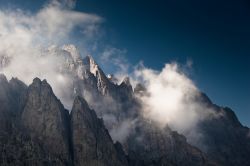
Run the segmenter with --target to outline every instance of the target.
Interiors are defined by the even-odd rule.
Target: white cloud
[[[72,75],[63,74],[59,72],[60,65],[62,65],[64,60],[63,56],[43,55],[46,48],[52,44],[59,45],[72,42],[73,38],[72,33],[76,28],[80,31],[84,31],[85,35],[94,33],[92,32],[97,30],[89,27],[94,27],[102,22],[102,18],[93,14],[89,14],[68,9],[74,6],[74,1],[66,0],[63,1],[53,0],[36,13],[30,13],[20,10],[0,10],[0,57],[7,57],[12,61],[6,68],[0,69],[8,78],[17,77],[29,85],[35,77],[39,77],[42,79],[47,79],[53,88],[56,94],[68,108],[71,104],[69,91],[72,91]],[[63,6],[68,5],[68,8]]]
[[[132,119],[128,119],[124,120],[119,123],[117,123],[117,125],[110,130],[110,134],[113,140],[115,141],[119,141],[119,142],[123,143],[125,142],[127,138],[131,133],[134,129],[136,123],[136,119],[130,120]]]
[[[195,85],[192,80],[187,77],[180,69],[176,63],[172,63],[170,64],[166,64],[164,68],[160,72],[150,69],[143,67],[135,71],[134,77],[138,80],[142,80],[146,87],[147,91],[147,95],[142,96],[141,99],[143,107],[142,110],[144,117],[154,121],[161,127],[163,127],[167,125],[188,137],[188,139],[194,138],[194,135],[199,136],[200,138],[201,134],[196,132],[197,124],[206,117],[213,112],[202,103],[197,101],[200,94],[198,89]]]

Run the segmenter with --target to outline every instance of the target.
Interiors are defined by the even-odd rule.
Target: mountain
[[[195,147],[188,144],[185,137],[173,131],[167,127],[163,129],[159,130],[159,129],[156,125],[142,119],[135,129],[136,131],[128,137],[127,144],[127,149],[129,156],[129,158],[131,165],[139,166],[146,165],[154,166],[163,165],[180,165],[184,166],[195,165],[199,166],[204,165],[217,165],[208,160],[206,156],[202,151]]]
[[[80,96],[75,99],[71,115],[63,106],[54,94],[52,89],[45,79],[42,81],[36,77],[30,86],[26,87],[20,80],[13,79],[8,82],[5,76],[1,74],[0,79],[0,99],[1,105],[0,113],[1,117],[0,136],[0,149],[1,153],[0,160],[0,165],[87,165],[100,165],[107,166],[112,164],[119,165],[127,165],[126,157],[122,151],[117,149],[112,140],[102,121],[98,119],[94,111],[89,109],[87,104]]]
[[[26,100],[21,116],[21,122],[23,127],[31,138],[31,140],[36,140],[36,143],[41,147],[41,151],[45,154],[45,160],[51,160],[51,163],[55,163],[57,165],[69,165],[71,158],[69,151],[69,147],[70,141],[68,136],[70,133],[69,129],[69,125],[68,118],[69,120],[69,115],[68,111],[64,109],[63,105],[61,103],[54,94],[50,86],[45,79],[42,81],[36,77],[28,88],[26,96]]]
[[[133,89],[128,76],[118,84],[112,81],[111,77],[107,77],[100,67],[91,56],[82,57],[75,45],[66,45],[61,48],[54,46],[44,51],[43,56],[56,56],[63,60],[57,66],[61,75],[66,76],[72,81],[72,86],[66,94],[73,105],[65,107],[63,97],[61,102],[57,97],[47,81],[35,78],[29,87],[15,77],[8,81],[4,75],[0,75],[0,165],[104,165],[147,166],[170,165],[223,165],[227,166],[240,165],[249,166],[250,162],[249,156],[250,150],[250,129],[241,124],[234,113],[230,108],[217,106],[201,91],[196,100],[205,107],[201,111],[213,110],[212,116],[208,116],[198,123],[196,130],[203,136],[197,141],[187,141],[187,136],[174,131],[167,124],[163,129],[152,121],[144,117],[142,113],[141,97],[148,94],[147,89],[140,83]],[[1,62],[1,68],[11,63],[11,59],[4,57]]]
[[[238,120],[234,112],[229,108],[225,108],[217,107],[219,113],[224,115],[219,118],[211,119],[207,119],[200,124],[200,130],[203,135],[202,144],[206,146],[199,148],[206,152],[210,159],[217,161],[221,165],[233,166],[236,165],[250,165],[249,161],[250,147],[250,140],[248,136],[249,128],[242,126]]]
[[[90,165],[134,165],[134,162],[142,162],[139,158],[135,161],[126,155],[121,144],[119,143],[114,144],[107,129],[105,128],[103,120],[97,118],[95,111],[90,109],[86,101],[81,97],[76,97],[70,114],[63,106],[54,94],[52,89],[46,80],[34,79],[32,84],[28,87],[23,83],[17,79],[13,79],[8,82],[5,76],[1,75],[1,82],[0,86],[1,92],[1,100],[2,106],[0,112],[2,116],[1,122],[5,124],[0,127],[1,138],[0,146],[1,154],[0,165]],[[202,165],[205,161],[202,152],[188,144],[184,139],[180,139],[178,146],[187,146],[188,148],[182,151],[188,154],[194,165]],[[179,159],[184,163],[185,159]],[[180,137],[176,132],[176,137]],[[166,140],[163,136],[161,139]],[[3,106],[6,102],[6,107]],[[152,140],[157,142],[157,139]],[[175,147],[170,147],[174,149]],[[175,161],[170,161],[174,163]]]
[[[117,151],[108,132],[108,130],[106,129],[102,120],[97,118],[97,116],[94,111],[90,109],[87,103],[84,99],[80,97],[76,97],[73,106],[71,114],[71,118],[72,138],[74,150],[73,155],[74,153],[74,165],[87,165],[92,166],[99,165],[97,166],[114,165],[120,166],[123,165],[128,165],[125,155],[122,151]]]

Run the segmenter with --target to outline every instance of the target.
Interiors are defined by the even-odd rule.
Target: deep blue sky
[[[166,62],[176,61],[183,63],[191,59],[193,62],[193,72],[191,76],[199,88],[207,94],[211,98],[213,102],[219,105],[231,107],[236,113],[243,124],[250,126],[250,23],[250,0],[183,0],[126,0],[122,1],[114,0],[78,0],[76,10],[98,14],[106,19],[104,25],[106,33],[106,40],[115,47],[127,50],[127,59],[133,64],[139,63],[137,61],[143,60],[146,66],[160,70]],[[27,9],[32,10],[40,8],[45,1],[40,0],[9,0],[8,4]],[[0,6],[6,5],[6,0],[0,0]]]

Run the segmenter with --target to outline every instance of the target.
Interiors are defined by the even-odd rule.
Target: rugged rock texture
[[[0,165],[96,165],[100,166],[113,165],[149,166],[168,165],[227,165],[250,165],[250,132],[249,128],[242,126],[232,110],[215,106],[205,94],[198,95],[196,100],[206,107],[205,111],[209,108],[214,111],[213,116],[205,118],[197,127],[203,137],[199,142],[190,144],[186,141],[185,136],[181,135],[167,127],[162,129],[144,118],[140,113],[140,97],[148,94],[146,89],[142,84],[138,84],[133,91],[128,77],[119,84],[112,82],[112,77],[107,77],[91,56],[82,59],[80,53],[74,45],[67,45],[62,48],[53,46],[44,52],[44,56],[63,56],[64,62],[57,64],[58,70],[63,74],[70,75],[73,81],[72,94],[67,95],[76,97],[71,114],[67,111],[54,94],[49,84],[36,78],[29,87],[17,79],[7,80],[5,76],[0,75]],[[115,145],[109,135],[108,129],[112,136],[119,134],[123,137],[121,145],[118,141]],[[9,64],[9,58],[0,58],[0,69]],[[97,118],[102,117],[103,121]]]
[[[4,76],[1,76],[0,83],[1,101],[1,111],[0,109],[1,119],[0,134],[0,150],[1,154],[0,159],[0,165],[69,165],[71,162],[69,151],[69,144],[66,122],[67,115],[69,117],[68,112],[65,111],[61,103],[55,96],[50,86],[44,81],[42,82],[38,79],[34,79],[32,85],[28,88],[20,81],[16,79],[12,79],[8,82]]]
[[[74,149],[74,161],[75,165],[102,166],[117,165],[115,166],[123,165],[127,165],[127,160],[120,160],[120,156],[122,152],[118,153],[108,132],[104,125],[102,120],[98,119],[94,111],[90,109],[86,101],[82,97],[77,97],[74,102],[73,108],[71,114],[72,138]]]
[[[248,137],[249,128],[242,126],[241,124],[232,110],[228,108],[218,108],[218,113],[223,115],[219,117],[211,119],[206,119],[201,125],[200,130],[203,135],[202,143],[204,147],[200,147],[203,151],[207,153],[210,159],[216,161],[221,165],[225,165],[230,166],[240,165],[249,166],[250,164],[249,153],[250,155],[250,137]]]
[[[238,165],[246,165],[246,166],[250,165],[249,152],[250,154],[250,137],[248,137],[249,128],[243,126],[239,121],[235,114],[230,108],[225,107],[220,107],[212,103],[212,102],[204,93],[200,93],[197,99],[197,101],[202,103],[207,108],[213,111],[213,114],[209,117],[200,122],[198,130],[202,135],[200,142],[192,143],[197,147],[207,154],[209,159],[217,162],[218,164],[223,165],[231,166]]]
[[[71,117],[68,112],[54,94],[51,87],[46,81],[35,78],[32,83],[28,88],[20,81],[16,79],[12,79],[8,82],[5,76],[0,75],[0,126],[0,165],[39,165],[43,166],[48,165],[72,165],[76,166],[87,165],[101,165],[106,166],[110,165],[127,166],[127,159],[121,147],[117,148],[114,144],[102,121],[98,119],[94,111],[90,109],[84,99],[79,97],[75,99]]]
[[[159,129],[156,125],[149,121],[141,120],[135,129],[135,132],[131,135],[129,137],[125,145],[124,145],[129,155],[129,159],[130,165],[141,166],[148,165],[152,166],[165,165],[178,165],[185,166],[194,165],[192,166],[199,165],[216,165],[208,160],[203,152],[187,143],[185,136],[180,135],[176,132],[170,131],[172,130],[167,127],[163,129]]]
[[[70,145],[69,137],[70,133],[69,128],[69,114],[67,110],[65,110],[63,106],[54,94],[49,84],[44,80],[42,81],[35,77],[32,84],[28,87],[26,103],[23,110],[21,119],[23,125],[31,139],[36,141],[40,146],[45,154],[44,158],[51,164],[56,165],[69,165],[71,162],[71,158],[69,149]]]

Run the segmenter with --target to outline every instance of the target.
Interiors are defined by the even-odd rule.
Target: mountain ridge
[[[8,81],[4,75],[0,75],[0,144],[0,149],[2,156],[0,159],[0,163],[5,165],[20,164],[47,165],[45,164],[66,165],[134,165],[138,166],[149,165],[243,165],[249,165],[248,155],[250,152],[250,147],[249,128],[242,125],[233,111],[227,107],[223,108],[213,104],[209,98],[203,93],[197,96],[197,102],[203,103],[206,107],[214,109],[215,118],[211,116],[198,123],[198,128],[203,137],[198,143],[191,143],[186,140],[185,136],[173,131],[168,125],[163,129],[159,128],[155,123],[144,118],[140,111],[141,108],[140,97],[147,94],[147,90],[142,84],[138,84],[134,89],[131,85],[128,76],[118,85],[110,81],[105,74],[92,57],[81,58],[80,54],[76,47],[72,46],[65,46],[63,53],[54,48],[49,49],[57,56],[66,55],[65,63],[59,68],[62,73],[73,73],[73,89],[70,95],[74,98],[74,103],[69,112],[54,93],[51,87],[46,80],[41,81],[39,78],[35,78],[32,84],[27,86],[21,81],[15,78]],[[122,134],[123,139],[121,143],[112,141],[114,134]],[[86,152],[86,149],[93,154],[88,156]],[[16,149],[17,156],[10,149]],[[24,146],[24,151],[19,148]],[[11,162],[14,157],[15,161]]]
[[[91,165],[108,165],[112,164],[119,165],[128,165],[129,160],[128,160],[119,143],[114,144],[106,129],[105,128],[102,120],[98,120],[95,112],[90,110],[87,103],[82,97],[76,97],[71,113],[67,113],[63,106],[53,93],[52,89],[49,85],[46,80],[41,81],[39,78],[35,78],[32,84],[27,88],[26,101],[18,121],[15,121],[16,132],[12,133],[14,137],[15,137],[21,134],[20,139],[23,145],[21,146],[31,146],[33,153],[33,160],[22,158],[18,158],[13,161],[8,161],[0,160],[3,165],[16,164],[21,163],[42,165],[52,163],[56,165],[71,165],[74,161],[76,166],[84,164]],[[77,123],[85,123],[92,126],[83,128],[90,129],[94,127],[93,131],[94,131],[94,135],[100,132],[108,134],[106,136],[96,135],[93,139],[102,139],[99,141],[107,140],[102,143],[102,153],[104,154],[108,152],[107,143],[110,142],[108,147],[113,145],[113,152],[107,154],[106,161],[102,161],[103,155],[100,159],[88,161],[86,158],[83,162],[75,161],[77,155],[75,154],[78,150],[75,151],[73,156],[70,156],[70,149],[68,148],[70,140],[66,141],[63,139],[65,135],[63,130],[66,130],[65,123],[59,122],[62,120],[71,119],[71,131],[74,130],[74,119],[80,115],[75,115],[75,110],[81,111],[82,110],[88,111],[83,115],[87,119],[78,121]],[[76,136],[73,136],[73,144],[76,144],[75,147],[79,147],[79,143],[75,143],[74,139],[79,134],[83,134],[85,139],[81,139],[85,145],[87,140],[86,136],[92,133],[89,131],[85,134],[77,129]],[[29,148],[23,151],[14,143],[15,148],[20,150],[21,156],[29,154]],[[6,152],[5,156],[7,158],[14,154]],[[114,151],[116,157],[112,160],[110,160],[110,156],[114,155]],[[7,142],[12,143],[12,139],[16,139],[11,137]],[[58,124],[58,122],[62,124],[54,128],[53,126]],[[90,150],[95,149],[96,145],[94,147],[90,146]],[[29,140],[21,140],[26,136]],[[62,115],[52,115],[55,113],[59,113]],[[4,144],[1,144],[0,148],[4,148]],[[1,128],[1,132],[7,129]],[[36,155],[42,154],[41,158]],[[5,76],[4,81],[8,82]],[[65,118],[60,120],[60,116]],[[89,152],[86,157],[90,157]],[[97,125],[99,124],[102,126],[95,127]],[[44,163],[40,160],[45,160],[45,163]],[[115,164],[117,160],[119,164]]]

